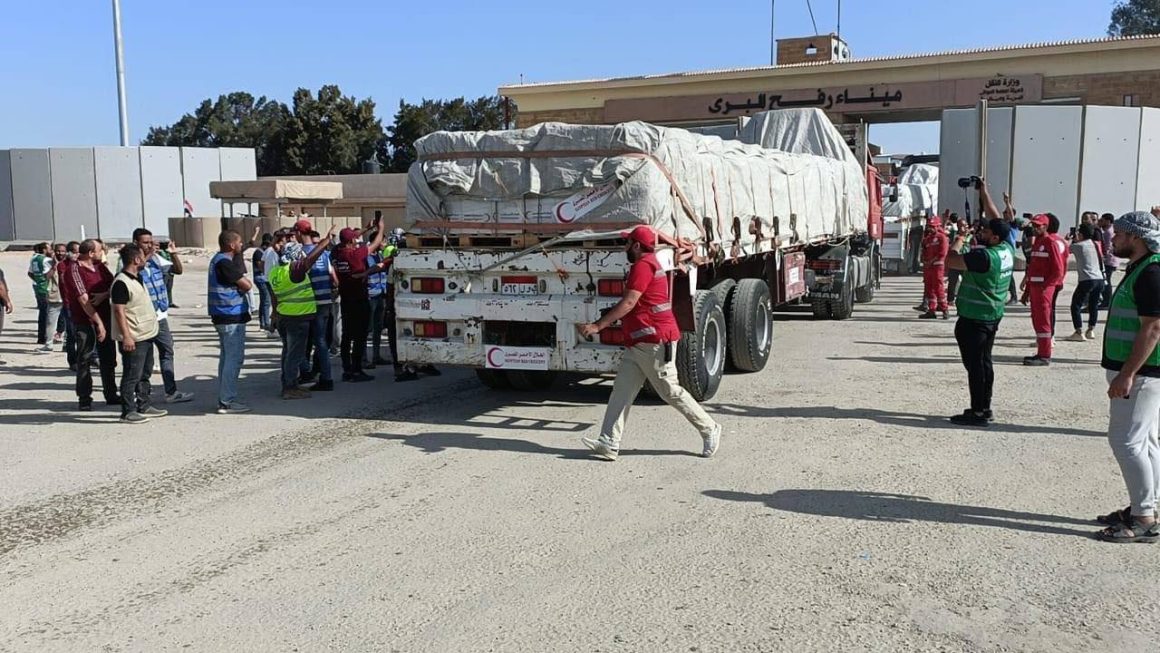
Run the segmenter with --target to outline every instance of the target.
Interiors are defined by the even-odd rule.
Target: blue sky
[[[400,100],[493,94],[500,84],[517,81],[550,81],[758,65],[769,63],[769,1],[702,2],[604,1],[557,3],[543,0],[408,2],[361,0],[122,0],[131,136],[136,143],[151,125],[170,124],[205,98],[239,89],[288,101],[295,88],[337,83],[347,94],[374,98],[386,125]],[[6,1],[0,26],[0,53],[7,100],[0,102],[0,148],[117,144],[118,134],[110,1],[106,0]],[[858,57],[1102,36],[1107,26],[1112,0],[974,0],[966,2],[889,3],[848,0],[843,3],[842,34]],[[876,126],[871,137],[894,153],[937,150],[937,125]],[[778,37],[813,33],[805,0],[775,0]],[[833,30],[836,22],[836,0],[812,0],[820,32]]]

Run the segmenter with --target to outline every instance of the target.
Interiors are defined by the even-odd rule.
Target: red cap
[[[357,230],[350,227],[340,230],[339,236],[341,242],[350,242],[356,240],[359,234]]]
[[[942,226],[942,222],[941,218],[937,216],[933,216],[926,221],[928,226],[937,228]]]
[[[300,232],[309,232],[313,230],[312,223],[307,220],[303,219],[297,221],[294,225],[294,230]]]
[[[654,251],[658,240],[656,232],[649,226],[642,225],[636,227],[632,230],[621,232],[621,236],[631,241],[639,243],[647,251]]]
[[[1038,214],[1031,218],[1029,222],[1034,225],[1041,226],[1048,226],[1050,221],[1049,218],[1046,214]]]

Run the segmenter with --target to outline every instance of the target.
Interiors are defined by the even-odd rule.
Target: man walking
[[[1070,245],[1071,253],[1075,257],[1078,280],[1078,284],[1071,301],[1070,307],[1074,333],[1068,337],[1069,341],[1082,342],[1086,340],[1094,340],[1094,330],[1098,322],[1099,306],[1104,284],[1103,262],[1102,251],[1097,241],[1093,239],[1096,234],[1096,229],[1092,223],[1080,224],[1076,232],[1076,240]],[[1083,330],[1082,309],[1086,305],[1088,312],[1088,326],[1086,334]]]
[[[1109,443],[1125,480],[1130,502],[1128,507],[1098,518],[1107,528],[1097,534],[1102,540],[1116,542],[1154,542],[1160,539],[1160,528],[1156,522],[1157,494],[1160,489],[1160,441],[1156,438],[1160,427],[1160,219],[1141,211],[1125,214],[1114,222],[1113,253],[1126,261],[1125,276],[1113,294],[1103,341],[1102,365],[1107,371],[1110,412],[1108,432]]]
[[[37,309],[37,337],[36,344],[41,345],[38,351],[51,351],[49,328],[49,276],[52,270],[52,262],[48,255],[50,245],[46,242],[34,244],[34,254],[30,261],[27,276],[32,280]]]
[[[272,319],[282,339],[281,373],[282,398],[286,400],[306,399],[311,396],[309,391],[299,387],[300,371],[306,363],[306,349],[310,334],[310,328],[317,312],[314,292],[309,279],[309,271],[326,250],[316,247],[308,256],[298,242],[290,241],[283,245],[278,265],[269,271],[274,314]]]
[[[76,361],[76,390],[80,411],[90,411],[92,402],[92,382],[91,367],[95,350],[98,359],[104,397],[107,405],[120,405],[121,401],[116,384],[116,349],[111,338],[107,337],[106,324],[111,325],[112,315],[109,299],[109,293],[114,277],[102,260],[104,256],[103,246],[98,240],[88,239],[80,243],[78,259],[69,268],[69,313],[76,329],[77,348]]]
[[[1049,366],[1051,361],[1054,335],[1054,322],[1053,309],[1066,272],[1066,244],[1055,234],[1049,233],[1050,217],[1045,214],[1039,214],[1030,219],[1035,231],[1035,239],[1024,282],[1024,292],[1021,300],[1025,305],[1030,301],[1032,323],[1036,336],[1037,354],[1023,358],[1023,364],[1029,366]]]
[[[341,334],[341,356],[343,367],[343,380],[350,382],[366,382],[374,379],[363,371],[362,364],[366,349],[367,332],[369,327],[371,310],[367,280],[368,273],[367,260],[370,251],[381,247],[383,240],[383,230],[377,230],[375,238],[368,247],[358,243],[359,234],[355,229],[345,228],[340,233],[340,244],[333,254],[334,267],[338,276],[342,325]]]
[[[250,407],[238,401],[237,385],[245,355],[245,326],[251,318],[246,296],[253,284],[245,275],[242,236],[234,231],[228,230],[219,235],[219,252],[211,259],[208,274],[208,311],[218,335],[220,348],[218,370],[219,388],[217,413],[222,414],[236,414],[250,412]]]
[[[943,320],[949,319],[946,287],[945,264],[949,246],[947,235],[943,232],[941,219],[936,215],[928,219],[925,237],[922,244],[922,256],[924,287],[924,295],[927,311],[921,315],[919,319],[933,319],[937,317],[936,312],[941,312]]]
[[[271,293],[265,267],[265,254],[272,249],[274,238],[272,234],[263,234],[260,247],[256,248],[252,256],[251,264],[253,271],[254,281],[257,287],[259,295],[259,324],[262,331],[269,333],[271,329],[270,325],[271,311]]]
[[[607,407],[600,435],[597,439],[582,438],[583,443],[601,459],[612,461],[617,460],[623,432],[630,408],[646,380],[667,403],[677,409],[701,434],[703,440],[702,457],[712,457],[718,448],[722,429],[677,382],[677,373],[673,358],[675,344],[681,336],[671,305],[669,279],[654,253],[659,240],[673,246],[679,245],[670,238],[661,236],[649,226],[639,226],[623,235],[629,240],[625,251],[631,264],[622,299],[595,323],[579,325],[580,335],[590,338],[619,320],[626,340],[626,347]]]
[[[120,250],[122,269],[113,282],[110,293],[113,308],[112,337],[118,342],[122,360],[122,375],[120,389],[122,403],[121,422],[136,424],[167,415],[167,411],[152,407],[150,379],[153,367],[153,339],[158,335],[158,316],[154,301],[140,274],[146,262],[145,251],[131,243]],[[160,288],[164,293],[163,279]]]
[[[47,312],[45,332],[45,343],[36,351],[44,353],[52,352],[54,343],[62,341],[61,319],[63,312],[63,307],[59,271],[67,257],[67,252],[65,244],[59,243],[52,246],[51,255],[49,262],[50,266],[45,274],[47,285]]]
[[[164,389],[164,399],[167,404],[183,403],[191,401],[194,393],[180,392],[177,387],[174,362],[175,356],[173,335],[168,321],[169,297],[165,282],[165,272],[159,258],[152,232],[144,228],[137,228],[132,234],[134,243],[141,251],[145,258],[145,264],[139,268],[139,277],[147,291],[156,312],[158,332],[151,342],[156,346],[159,358]],[[174,260],[177,256],[176,245],[170,242],[170,253]]]
[[[991,404],[994,381],[992,352],[999,325],[1004,315],[1010,280],[1014,267],[1014,251],[1007,242],[1010,225],[1001,219],[993,218],[980,229],[977,239],[983,247],[959,255],[964,234],[958,235],[947,260],[947,267],[963,271],[963,279],[956,304],[958,316],[955,333],[962,361],[968,375],[971,406],[961,414],[949,418],[954,423],[967,426],[986,427],[993,419]]]

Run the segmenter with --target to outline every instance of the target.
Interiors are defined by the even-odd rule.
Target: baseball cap
[[[942,226],[942,219],[938,216],[934,216],[929,218],[928,218],[927,222],[928,226],[934,227],[938,227]]]
[[[307,220],[303,219],[297,221],[294,225],[293,229],[298,232],[306,233],[314,230],[313,229],[311,222]]]
[[[350,242],[358,238],[358,234],[357,230],[348,227],[340,230],[339,237],[341,242]]]
[[[649,226],[642,225],[634,228],[634,229],[621,232],[621,236],[631,241],[639,243],[647,251],[652,251],[655,249],[658,239],[656,232]]]
[[[1046,226],[1050,223],[1049,217],[1045,214],[1037,214],[1030,219],[1029,222],[1034,225],[1039,226]]]

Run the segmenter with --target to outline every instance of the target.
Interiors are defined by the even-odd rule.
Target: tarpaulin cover
[[[753,242],[756,219],[765,238],[780,234],[784,244],[846,234],[866,227],[867,193],[863,169],[848,152],[842,156],[843,141],[830,123],[819,124],[816,111],[784,111],[766,132],[778,134],[777,141],[792,147],[826,151],[834,156],[793,153],[636,121],[604,127],[546,123],[520,130],[489,132],[437,132],[416,141],[419,160],[409,170],[407,216],[412,231],[439,229],[506,232],[550,228],[601,228],[614,224],[649,224],[666,233],[701,240],[705,222],[709,238],[730,246],[737,231],[741,245]],[[794,139],[794,126],[811,134]]]
[[[883,212],[884,218],[923,217],[938,211],[939,167],[926,164],[913,164],[905,169],[899,177],[897,188],[897,201],[884,203]]]

